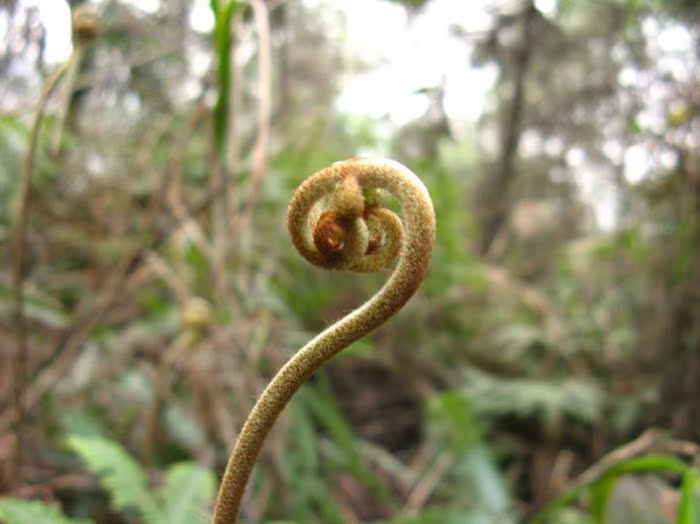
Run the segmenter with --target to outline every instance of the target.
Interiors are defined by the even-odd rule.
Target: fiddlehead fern
[[[235,524],[244,489],[265,438],[279,414],[295,392],[325,361],[390,318],[409,300],[426,274],[429,265],[435,234],[435,219],[431,200],[425,186],[409,169],[394,161],[357,158],[335,163],[311,176],[296,190],[288,210],[288,230],[295,247],[312,264],[329,269],[369,272],[396,267],[386,284],[364,304],[322,332],[303,347],[283,366],[258,399],[239,436],[223,477],[214,513],[214,524]],[[383,190],[393,194],[400,204],[403,221],[391,211],[381,206],[380,198]]]

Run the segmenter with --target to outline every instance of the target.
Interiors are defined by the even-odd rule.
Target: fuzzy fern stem
[[[381,289],[364,304],[332,325],[310,341],[285,364],[262,393],[242,429],[226,468],[216,503],[213,524],[232,524],[236,522],[243,493],[265,438],[282,410],[295,392],[328,359],[390,318],[410,299],[428,271],[435,235],[435,218],[431,199],[423,183],[409,169],[392,160],[354,158],[333,164],[311,176],[298,188],[291,201],[288,211],[288,229],[295,247],[310,263],[324,268],[362,272],[372,272],[395,267],[389,279]],[[381,206],[381,191],[393,194],[401,206],[402,221],[391,211]]]

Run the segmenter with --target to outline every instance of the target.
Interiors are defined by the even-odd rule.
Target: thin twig
[[[413,488],[407,498],[405,508],[411,512],[415,512],[421,509],[429,499],[434,490],[450,467],[453,462],[454,457],[448,452],[442,452],[437,458],[433,465]]]
[[[246,227],[252,228],[252,220],[266,166],[266,158],[270,129],[271,101],[271,59],[269,17],[268,8],[262,0],[249,0],[253,8],[259,44],[258,59],[258,87],[259,91],[258,110],[258,131],[254,148],[251,174],[247,204],[244,216],[244,223]]]
[[[42,483],[23,486],[9,492],[4,495],[8,497],[29,499],[34,498],[44,498],[48,495],[52,495],[58,489],[72,488],[84,492],[89,489],[97,488],[97,484],[94,476],[86,473],[70,473],[68,474],[60,475],[52,478]]]
[[[628,459],[650,452],[672,453],[681,450],[697,455],[700,449],[697,445],[683,441],[674,440],[663,430],[656,428],[649,428],[634,440],[608,453],[578,476],[573,485],[583,485],[591,483],[598,478],[613,465]]]

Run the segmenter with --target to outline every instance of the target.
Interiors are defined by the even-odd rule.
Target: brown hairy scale
[[[348,233],[346,228],[342,223],[340,215],[334,211],[325,211],[320,217],[314,230],[313,235],[313,240],[314,244],[322,254],[328,257],[332,257],[341,253]]]

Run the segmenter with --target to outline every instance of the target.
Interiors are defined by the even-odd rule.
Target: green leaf
[[[165,483],[160,491],[160,505],[163,509],[160,520],[161,524],[195,524],[199,523],[206,524],[209,520],[209,515],[205,508],[213,499],[215,492],[215,479],[212,472],[196,464],[188,462],[183,462],[171,466],[166,475]]]
[[[230,101],[231,73],[231,60],[230,56],[232,39],[230,25],[238,3],[234,0],[229,0],[222,5],[218,0],[212,0],[211,5],[215,15],[214,44],[218,63],[217,67],[218,95],[214,112],[214,131],[215,143],[219,157],[223,154],[228,124]]]
[[[103,486],[110,495],[113,508],[120,511],[130,509],[138,510],[147,522],[157,522],[157,508],[155,500],[150,494],[145,474],[139,464],[118,444],[100,437],[71,435],[67,440],[68,446],[78,454],[84,460],[91,472],[98,476]]]
[[[698,495],[698,491],[700,491],[700,475],[696,470],[688,469],[683,477],[680,489],[680,496],[677,519],[677,524],[698,524],[700,521],[700,501]]]
[[[75,519],[67,517],[57,508],[40,501],[7,498],[0,500],[0,520],[5,524],[26,524],[30,523],[45,524],[86,524],[93,521],[82,519]]]
[[[652,472],[661,472],[683,474],[688,470],[688,466],[682,461],[672,456],[662,455],[648,455],[631,459],[617,463],[612,466],[606,471],[605,475],[619,475],[629,473]]]
[[[591,486],[590,493],[590,511],[596,524],[605,524],[606,520],[606,513],[609,499],[618,477],[617,475],[613,476],[605,476]]]

